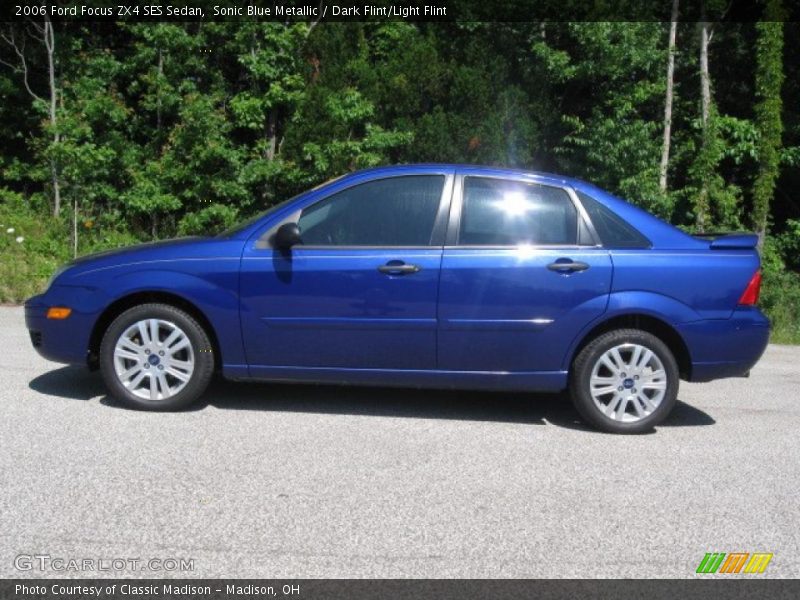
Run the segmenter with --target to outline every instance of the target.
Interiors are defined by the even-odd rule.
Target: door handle
[[[382,273],[391,275],[414,274],[422,269],[417,265],[404,263],[401,261],[389,261],[389,262],[378,267],[378,271]]]
[[[587,270],[589,266],[587,263],[579,261],[573,261],[570,259],[557,259],[556,261],[547,265],[549,270],[565,274]]]

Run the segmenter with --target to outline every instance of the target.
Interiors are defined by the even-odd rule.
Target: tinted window
[[[220,233],[217,237],[231,237],[240,232],[254,223],[275,212],[302,195],[333,183],[345,175],[330,179],[302,193],[281,202],[247,219],[246,221],[239,223]]]
[[[523,244],[540,245],[555,244],[574,245],[577,241],[578,213],[568,194],[563,189],[529,183],[477,177],[467,177],[464,184],[464,202],[462,210],[459,239],[460,245],[519,245]]]
[[[612,248],[650,248],[650,241],[620,217],[596,200],[582,192],[578,191],[577,194],[598,234],[604,246]]]
[[[304,245],[355,246],[425,246],[430,244],[444,183],[444,177],[437,175],[426,175],[389,178],[364,183],[339,192],[303,210],[298,223]]]

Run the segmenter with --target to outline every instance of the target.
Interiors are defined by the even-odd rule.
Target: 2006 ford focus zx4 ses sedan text
[[[57,271],[45,292],[25,303],[26,321],[34,347],[47,359],[99,368],[112,395],[140,409],[175,410],[196,401],[216,371],[234,379],[498,390],[553,391],[568,389],[582,419],[602,430],[625,433],[644,432],[663,420],[675,406],[680,378],[695,382],[748,374],[766,347],[770,324],[757,307],[761,273],[755,235],[736,234],[705,238],[692,236],[585,182],[554,175],[460,165],[414,165],[378,168],[349,174],[287,201],[216,237],[175,239],[80,258]]]

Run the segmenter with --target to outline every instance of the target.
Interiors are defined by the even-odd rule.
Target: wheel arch
[[[629,313],[614,316],[596,325],[583,335],[573,349],[569,358],[569,366],[571,370],[575,359],[586,345],[601,334],[618,329],[630,328],[639,329],[651,333],[663,341],[669,348],[676,360],[681,378],[687,380],[691,379],[691,355],[685,341],[675,328],[665,321],[654,316],[640,313]]]
[[[89,368],[93,370],[99,368],[98,359],[100,347],[104,333],[115,319],[126,310],[135,306],[148,303],[158,303],[170,305],[183,310],[195,319],[203,328],[209,337],[214,353],[215,371],[219,371],[222,365],[220,347],[216,332],[207,316],[193,303],[180,295],[168,292],[153,290],[151,291],[139,291],[122,296],[107,306],[97,319],[90,334],[87,360]]]

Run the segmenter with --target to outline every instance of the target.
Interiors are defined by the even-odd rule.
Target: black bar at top
[[[27,19],[41,20],[45,14],[55,22],[150,21],[247,21],[282,22],[300,21],[373,22],[389,20],[404,20],[414,22],[439,21],[510,22],[558,21],[669,21],[672,2],[668,0],[353,0],[176,0],[172,1],[92,0],[3,0],[0,4],[0,21],[11,22]],[[684,22],[712,21],[747,22],[765,20],[764,3],[753,0],[730,0],[726,2],[704,2],[700,0],[682,0],[680,4],[680,20]],[[770,15],[770,20],[800,21],[800,4],[794,0],[784,0],[782,16]]]

